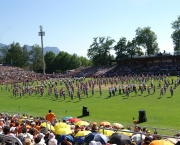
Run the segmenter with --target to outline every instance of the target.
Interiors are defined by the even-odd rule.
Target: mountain
[[[4,47],[5,46],[7,45],[0,43],[0,48]]]
[[[60,51],[58,47],[50,47],[46,46],[48,47],[44,47],[44,51],[46,52],[51,51],[53,51],[56,55],[59,54]]]
[[[57,55],[60,51],[58,47],[52,47],[46,46],[48,47],[44,47],[44,54],[49,51],[51,51],[55,53]],[[29,52],[32,48],[32,46],[26,45],[26,46]],[[5,46],[10,46],[8,45],[7,45],[0,43],[0,49]]]

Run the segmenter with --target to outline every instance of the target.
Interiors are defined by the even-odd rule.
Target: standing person
[[[135,96],[137,96],[137,89],[135,85],[134,88]]]
[[[73,100],[74,96],[73,92],[70,92],[70,94],[71,102]]]
[[[50,121],[52,124],[52,122],[54,119],[55,118],[56,118],[55,114],[51,112],[53,111],[49,110],[49,112],[46,116],[46,120]]]
[[[148,89],[148,95],[150,95],[150,91],[151,87],[150,86],[146,89]]]
[[[153,91],[153,95],[156,91],[156,86],[154,84]]]
[[[112,93],[112,89],[110,87],[109,89],[109,97],[111,97]]]
[[[92,98],[94,95],[94,88],[92,88]]]
[[[162,88],[160,88],[160,97],[163,97],[164,91],[164,89]]]
[[[173,91],[174,93],[172,86],[170,89],[171,97],[173,97]]]
[[[102,89],[100,87],[100,96],[102,96]]]

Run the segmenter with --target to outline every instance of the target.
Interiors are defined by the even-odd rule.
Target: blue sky
[[[41,45],[40,37],[38,35],[40,25],[42,25],[45,32],[44,42],[44,46],[58,47],[61,51],[65,51],[71,54],[76,53],[76,54],[86,56],[87,50],[92,43],[94,37],[110,36],[112,38],[116,40],[115,44],[118,42],[119,38],[124,37],[131,41],[135,36],[135,30],[139,27],[143,28],[148,26],[156,33],[160,51],[166,50],[166,52],[173,52],[173,45],[172,40],[170,37],[173,31],[171,28],[171,23],[176,20],[178,15],[180,15],[180,0],[0,0],[0,6],[1,19],[0,24],[0,43],[7,44],[14,42],[19,42],[22,47],[24,44],[31,45],[37,44]]]

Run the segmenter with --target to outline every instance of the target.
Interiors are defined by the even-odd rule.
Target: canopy
[[[75,136],[75,137],[82,136],[86,136],[92,132],[90,131],[79,131]]]
[[[78,118],[69,118],[68,121],[71,122],[75,122],[82,121]]]
[[[69,119],[74,117],[68,116],[65,117],[61,119],[67,121]]]
[[[100,122],[100,126],[110,126],[111,124],[112,123],[106,122]]]
[[[111,144],[124,145],[128,144],[126,145],[131,144],[131,138],[123,134],[114,133],[113,135],[112,133],[112,137],[111,135],[110,140]]]
[[[56,130],[55,133],[55,134],[60,135],[67,135],[73,133],[71,132],[73,131],[68,128],[60,128]]]
[[[109,137],[115,132],[112,130],[104,130],[103,132],[103,129],[100,129],[99,132]]]
[[[67,128],[68,125],[66,123],[60,122],[61,123],[56,123],[54,127],[55,129],[56,130],[60,128]]]
[[[55,129],[51,124],[44,122],[45,123],[41,123],[41,127],[47,128],[48,130],[55,131]]]
[[[152,141],[149,145],[175,145],[169,141],[169,140],[156,140]]]
[[[124,127],[122,124],[118,123],[113,123],[113,127],[119,129],[125,128]]]
[[[102,134],[96,134],[94,137],[94,141],[99,142],[101,142],[101,144],[106,144],[109,140],[110,139],[106,136]]]
[[[85,121],[79,121],[75,123],[75,125],[84,126],[85,126],[89,125],[89,123]]]

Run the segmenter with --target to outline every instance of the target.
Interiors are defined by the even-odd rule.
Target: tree
[[[107,37],[105,42],[102,44],[104,52],[103,55],[103,62],[104,60],[103,64],[105,65],[109,64],[110,59],[111,61],[111,56],[110,51],[113,47],[112,46],[115,41],[114,39],[110,39],[110,37]]]
[[[173,22],[172,22],[171,26],[172,24],[172,29],[174,29],[173,33],[172,33],[171,37],[173,41],[174,47],[174,51],[180,50],[180,16],[178,16],[178,19]]]
[[[146,49],[147,55],[153,55],[159,51],[157,40],[157,37],[156,35],[153,31],[152,32],[150,27],[144,27],[146,28],[141,29],[143,28],[137,28],[136,31],[136,36],[135,38],[138,45],[144,47],[142,48]]]
[[[29,66],[29,61],[30,57],[29,56],[29,52],[25,44],[22,48],[22,57],[23,67],[26,68]]]
[[[70,61],[71,55],[69,53],[62,51],[55,57],[54,61],[55,71],[56,72],[61,72],[65,71],[69,69],[69,66],[71,62]]]
[[[1,61],[0,59],[1,63],[5,64],[9,64],[9,63],[6,56],[7,56],[7,51],[8,53],[9,47],[7,46],[5,46],[1,48],[0,51],[0,57]]]
[[[77,68],[81,66],[81,63],[79,57],[78,58],[77,54],[73,53],[75,54],[71,55],[70,61],[69,70]]]
[[[92,61],[87,59],[86,57],[81,56],[79,57],[81,64],[81,66],[91,66],[92,65]]]
[[[6,58],[7,62],[12,63],[13,67],[14,66],[22,67],[23,65],[23,58],[22,51],[21,47],[19,43],[14,43],[14,42],[10,45],[10,49],[9,47],[7,54],[6,52]]]
[[[113,43],[115,42],[114,39],[110,39],[110,37],[104,38],[106,37],[95,37],[97,38],[93,38],[93,43],[91,44],[89,49],[88,50],[87,56],[92,60],[93,65],[108,65],[109,59],[110,51],[112,48]]]
[[[49,73],[53,73],[55,69],[54,62],[54,60],[56,56],[54,52],[53,51],[50,51],[46,52],[46,53],[44,57],[45,62],[46,66],[46,71]]]
[[[140,56],[145,54],[143,53],[141,48],[137,46],[137,43],[135,39],[131,40],[133,41],[128,41],[127,44],[126,48],[128,56],[132,59],[134,56]]]
[[[36,44],[32,46],[32,50],[29,52],[30,56],[30,60],[32,67],[33,70],[37,72],[38,70],[42,70],[42,54],[41,47],[38,45]]]
[[[128,56],[126,48],[127,43],[127,39],[125,37],[121,37],[120,39],[114,47],[115,52],[116,56],[116,60],[121,59],[127,58]]]

